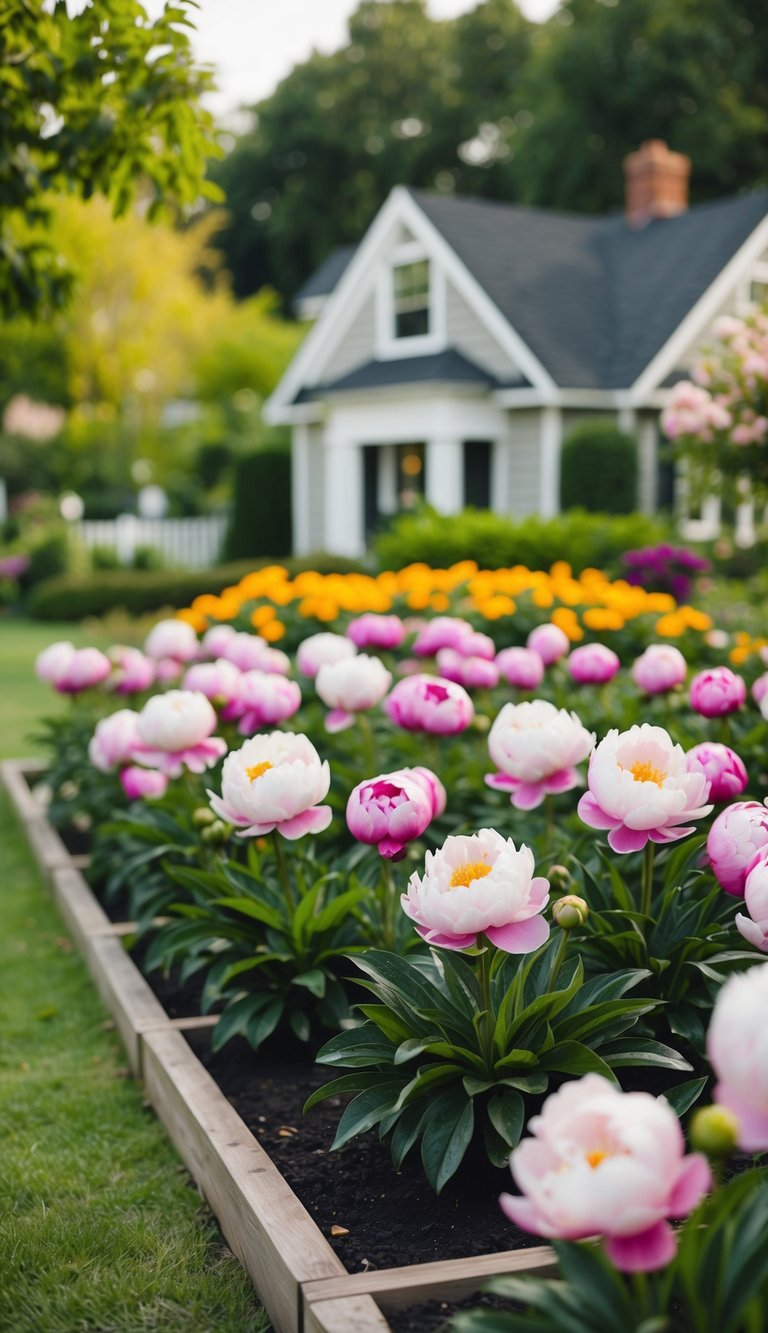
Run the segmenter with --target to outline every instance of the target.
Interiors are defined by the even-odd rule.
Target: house
[[[514,516],[558,513],[560,443],[576,423],[605,414],[638,439],[640,508],[651,513],[657,507],[659,417],[671,385],[685,374],[718,314],[737,313],[768,294],[768,189],[687,208],[688,159],[651,140],[625,161],[626,207],[624,215],[588,217],[395,187],[358,246],[334,253],[299,294],[299,311],[317,320],[265,407],[268,421],[292,425],[294,534],[297,553],[321,549],[352,556],[360,554],[376,524],[422,495],[439,510],[450,514],[471,503]]]

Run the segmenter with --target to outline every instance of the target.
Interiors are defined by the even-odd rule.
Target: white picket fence
[[[77,520],[70,525],[74,534],[87,548],[104,547],[114,551],[120,563],[127,566],[132,564],[137,548],[148,547],[158,551],[167,565],[188,569],[208,568],[220,559],[227,523],[227,514],[218,514],[199,517],[144,519],[131,514],[122,514],[113,520]]]

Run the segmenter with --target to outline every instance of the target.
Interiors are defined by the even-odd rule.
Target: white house
[[[379,519],[407,506],[419,492],[440,511],[452,513],[471,503],[514,516],[558,513],[560,442],[577,421],[607,412],[639,440],[641,508],[652,513],[658,501],[658,418],[671,384],[686,372],[717,315],[737,312],[768,295],[768,189],[687,209],[688,159],[651,140],[626,160],[626,214],[594,218],[395,187],[356,249],[334,253],[299,295],[299,312],[317,320],[265,407],[268,421],[292,425],[294,545],[298,554],[323,549],[348,556],[360,554]]]

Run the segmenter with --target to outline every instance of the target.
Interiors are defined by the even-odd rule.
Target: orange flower
[[[276,619],[264,624],[260,628],[261,635],[270,643],[274,643],[285,636],[286,629],[283,623]]]
[[[680,637],[685,633],[686,625],[684,620],[680,615],[675,612],[671,612],[656,622],[655,628],[657,633],[663,637],[674,638]]]

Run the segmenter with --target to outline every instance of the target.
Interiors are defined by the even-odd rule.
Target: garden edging
[[[4,786],[60,912],[119,1031],[132,1072],[143,1081],[148,1099],[217,1219],[228,1242],[253,1281],[278,1333],[382,1333],[389,1326],[382,1312],[433,1299],[457,1300],[476,1292],[488,1278],[504,1273],[545,1275],[557,1268],[552,1250],[544,1247],[350,1274],[286,1181],[184,1039],[183,1032],[212,1026],[216,1018],[199,1014],[170,1019],[120,940],[131,931],[132,923],[112,923],[81,874],[88,858],[71,855],[34,795],[29,780],[41,776],[44,765],[21,759],[0,765]]]

